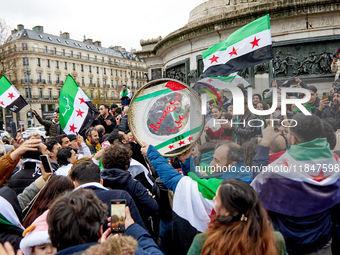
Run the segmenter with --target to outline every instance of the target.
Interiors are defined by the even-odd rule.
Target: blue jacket
[[[56,253],[55,255],[77,255],[81,254],[86,251],[89,247],[100,243],[96,242],[92,242],[94,243],[79,244],[81,245],[72,246],[62,250]]]
[[[178,183],[183,176],[171,166],[169,164],[159,153],[152,145],[150,145],[147,153],[147,157],[164,184],[169,190],[175,191]],[[224,172],[215,174],[208,177],[203,177],[201,179],[217,178],[222,179],[237,178],[242,180],[248,183],[251,183],[253,174],[251,171],[246,172],[242,172],[242,167],[246,167],[243,161],[234,165],[236,172]],[[192,157],[188,157],[190,158],[183,164],[181,163],[182,170],[185,176],[190,172],[192,172],[201,177],[196,171],[194,163]]]

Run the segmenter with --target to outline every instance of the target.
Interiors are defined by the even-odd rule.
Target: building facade
[[[319,96],[323,92],[328,92],[330,86],[334,80],[335,73],[332,73],[330,67],[334,54],[339,47],[340,35],[340,20],[339,15],[340,5],[339,1],[317,0],[298,0],[294,1],[276,0],[210,0],[204,2],[196,7],[190,12],[188,23],[182,27],[170,33],[164,38],[160,37],[146,40],[139,40],[143,50],[136,52],[137,56],[147,61],[150,79],[169,78],[174,78],[192,85],[198,80],[203,71],[202,52],[218,42],[227,40],[231,33],[243,26],[266,14],[270,15],[271,30],[273,46],[273,60],[239,72],[254,88],[254,92],[258,93],[269,87],[273,78],[281,82],[290,77],[298,76],[309,85],[315,84],[319,89]]]
[[[11,34],[2,47],[0,53],[1,75],[5,75],[14,84],[21,94],[44,119],[49,119],[58,106],[60,91],[66,78],[70,74],[98,107],[100,103],[120,103],[119,96],[122,85],[126,85],[134,93],[147,82],[147,69],[145,61],[138,58],[133,54],[118,46],[107,48],[102,47],[100,41],[93,42],[91,38],[80,41],[70,39],[69,33],[65,32],[57,36],[45,33],[42,26],[37,26],[32,29],[25,29],[23,25],[18,25],[17,29],[12,30]],[[9,123],[13,117],[25,128],[39,124],[30,114],[30,109],[28,105],[14,117],[11,112],[3,109],[0,126],[9,130]]]

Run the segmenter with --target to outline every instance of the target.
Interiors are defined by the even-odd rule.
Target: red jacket
[[[210,127],[207,131],[206,129],[206,133],[209,139],[215,139],[224,140],[228,140],[232,141],[232,135],[228,136],[225,133],[223,128],[222,127],[220,128],[216,131],[214,132]]]

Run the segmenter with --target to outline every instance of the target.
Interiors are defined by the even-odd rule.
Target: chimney
[[[19,31],[24,29],[24,25],[20,24],[17,25],[17,30]]]
[[[32,30],[42,33],[45,32],[43,30],[43,26],[35,26],[35,28],[34,26]]]
[[[60,36],[66,39],[69,39],[69,33],[67,32],[63,32],[65,33],[61,33]]]
[[[95,41],[93,44],[101,47],[101,41]]]
[[[84,41],[88,44],[93,44],[93,40],[88,38],[89,39],[87,39]]]
[[[12,31],[11,29],[11,34],[13,34],[17,32],[18,30],[17,29],[13,29]]]

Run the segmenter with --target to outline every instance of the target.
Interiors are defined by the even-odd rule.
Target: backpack
[[[159,176],[155,181],[153,186],[152,189],[152,194],[155,195],[155,199],[157,202],[159,206],[159,210],[158,215],[159,213],[159,218],[163,220],[171,220],[172,218],[172,209],[170,203],[168,192],[168,190],[164,185]]]

